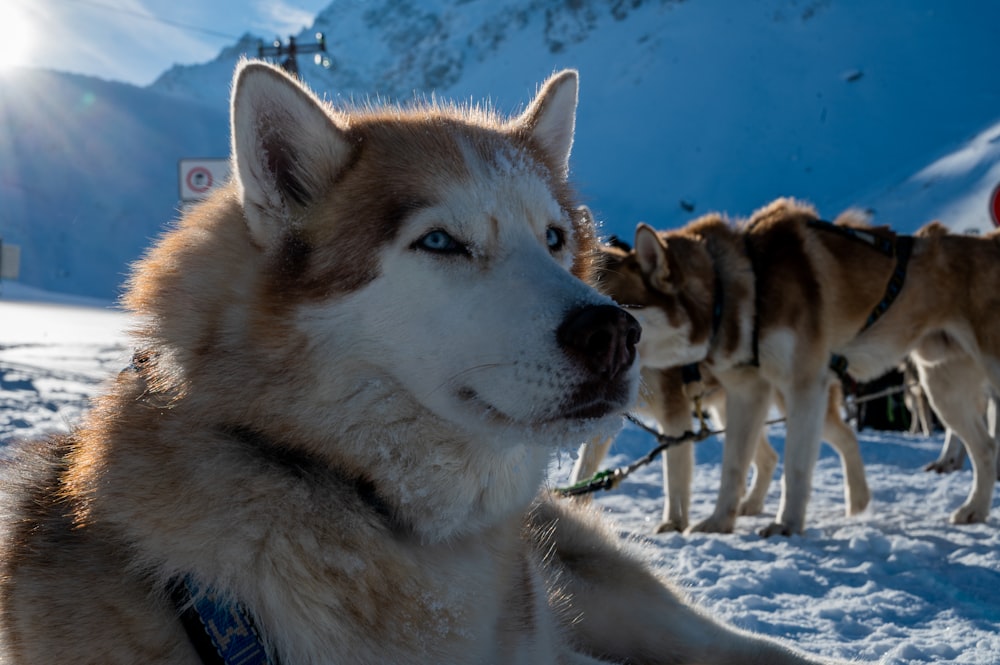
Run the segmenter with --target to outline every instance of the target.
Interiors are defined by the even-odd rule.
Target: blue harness
[[[189,574],[182,579],[175,579],[170,587],[171,598],[179,614],[179,618],[194,648],[205,665],[280,665],[277,659],[270,656],[251,616],[243,605],[223,603],[211,589],[202,589]]]

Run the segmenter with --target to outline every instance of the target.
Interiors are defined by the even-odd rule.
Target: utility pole
[[[290,36],[287,45],[283,44],[280,39],[275,39],[271,46],[265,46],[262,41],[258,41],[258,57],[270,59],[274,61],[282,58],[278,64],[289,73],[296,77],[300,77],[297,62],[297,55],[312,53],[326,53],[326,41],[323,32],[317,32],[316,43],[298,44],[294,36]]]

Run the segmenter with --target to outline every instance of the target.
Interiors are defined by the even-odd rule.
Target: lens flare
[[[36,40],[37,29],[32,18],[27,11],[26,6],[16,0],[1,0],[0,5],[0,24],[2,32],[4,47],[0,52],[0,70],[5,70],[15,66],[29,64],[31,61]]]

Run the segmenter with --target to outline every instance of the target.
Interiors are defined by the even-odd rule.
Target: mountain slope
[[[751,3],[663,0],[373,0],[331,3],[298,38],[309,43],[317,30],[326,33],[331,68],[318,67],[306,55],[298,59],[303,78],[336,105],[378,98],[405,102],[420,94],[490,102],[504,112],[517,112],[554,68],[575,67],[581,71],[581,97],[572,169],[584,199],[604,223],[604,232],[630,237],[637,220],[668,228],[712,209],[744,216],[777,195],[791,195],[813,201],[827,217],[852,204],[875,209],[879,221],[909,231],[938,215],[955,228],[984,230],[990,222],[983,214],[997,156],[988,139],[1000,115],[1000,87],[991,84],[1000,50],[993,28],[1000,20],[1000,3],[946,3],[934,0],[852,2],[833,0],[762,0]],[[149,237],[173,216],[177,194],[176,161],[186,157],[224,157],[227,151],[226,106],[232,69],[243,54],[256,55],[256,37],[248,35],[207,64],[172,68],[147,90],[48,73],[0,81],[0,194],[8,211],[0,220],[0,235],[23,246],[22,280],[54,290],[111,298],[118,278]],[[953,168],[927,185],[925,168],[973,151],[977,165]],[[67,113],[57,116],[39,112],[48,97]],[[83,158],[66,160],[64,146],[87,146]],[[90,88],[101,92],[88,110],[78,108]]]
[[[228,144],[226,111],[123,84],[86,77],[38,70],[0,77],[0,239],[21,246],[21,282],[54,291],[114,299],[130,261],[134,260],[168,221],[175,217],[178,203],[177,161],[180,157],[225,154]]]

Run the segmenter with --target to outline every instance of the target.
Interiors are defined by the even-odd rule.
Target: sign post
[[[230,164],[229,159],[180,159],[179,164],[179,195],[182,202],[187,203],[202,200],[215,188],[226,182],[229,176]]]
[[[20,258],[20,247],[16,245],[4,244],[0,238],[0,279],[17,280],[19,276]]]

